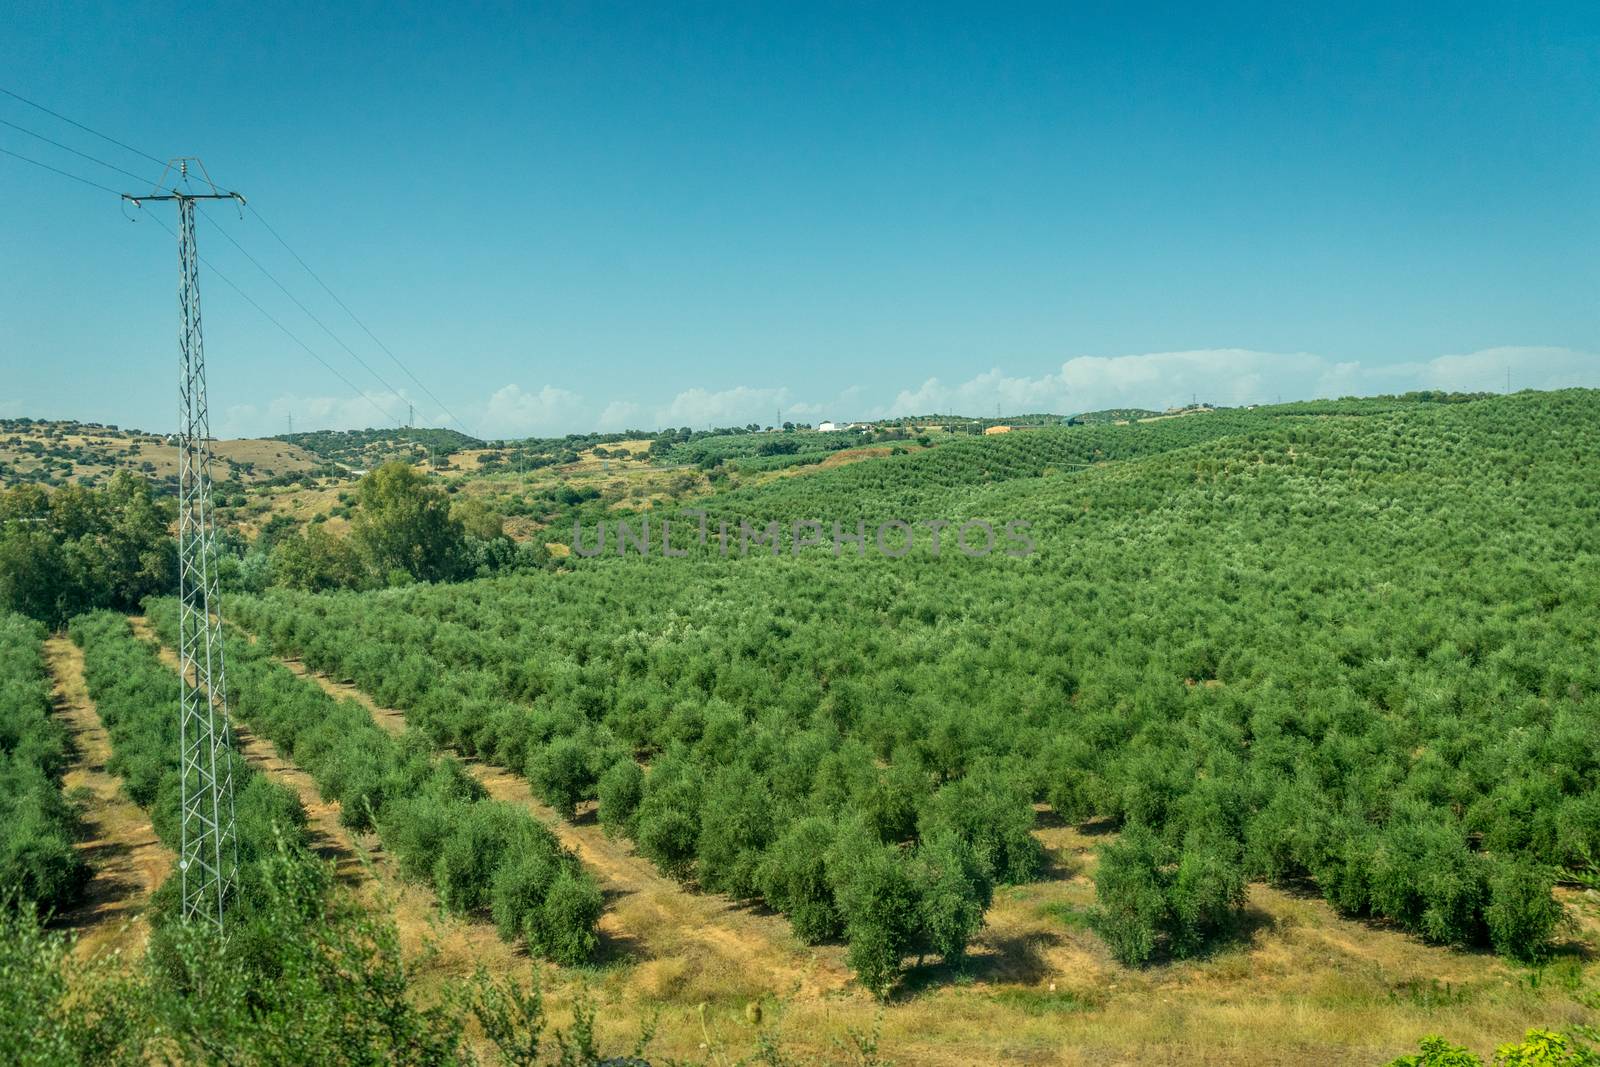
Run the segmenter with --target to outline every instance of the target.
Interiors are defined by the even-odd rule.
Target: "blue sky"
[[[84,5],[20,1],[0,42],[0,84],[154,155],[198,154],[221,183],[238,189],[468,429],[487,436],[920,412],[1163,407],[1194,395],[1219,403],[1428,387],[1464,389],[1600,383],[1600,7],[1588,4],[1274,5],[608,4]],[[164,430],[175,423],[175,250],[158,225],[127,222],[116,198],[0,155],[0,415],[75,417]],[[377,425],[416,402],[419,422],[443,423],[445,414],[320,291],[254,218],[213,208],[200,226],[202,254],[373,399],[360,398],[216,279],[202,275],[214,429],[222,436],[281,432],[291,411],[297,428]],[[3,96],[0,117],[144,175],[156,167]],[[0,125],[0,145],[121,190],[133,181]],[[215,231],[228,231],[379,373],[368,374]]]

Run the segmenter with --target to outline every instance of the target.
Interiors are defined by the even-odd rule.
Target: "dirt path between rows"
[[[111,951],[142,952],[150,933],[145,908],[175,862],[172,853],[159,841],[145,812],[123,793],[121,779],[105,770],[112,751],[108,733],[87,693],[82,650],[65,637],[57,635],[44,642],[44,658],[51,677],[54,711],[69,729],[75,753],[61,783],[66,794],[84,797],[82,817],[87,834],[76,846],[92,870],[83,900],[73,909],[59,916],[56,922],[79,932],[79,952]]]
[[[367,875],[357,843],[339,823],[339,805],[325,801],[311,776],[288,760],[284,760],[273,743],[257,736],[246,726],[230,717],[235,746],[248,762],[260,772],[292,789],[298,797],[308,816],[307,830],[312,851],[334,864],[336,877],[349,884],[359,884]],[[136,637],[155,644],[161,662],[175,673],[180,666],[177,654],[161,642],[145,617],[133,617],[129,620]]]
[[[601,934],[621,946],[637,944],[646,947],[643,983],[656,986],[658,995],[670,997],[686,983],[745,985],[788,998],[818,997],[842,991],[851,980],[840,946],[810,947],[797,941],[782,916],[736,903],[720,895],[691,893],[666,877],[624,843],[607,836],[593,820],[593,810],[580,810],[578,823],[567,820],[535,796],[525,778],[474,758],[462,762],[493,798],[527,807],[597,876],[609,903],[600,923]],[[367,709],[381,726],[397,735],[406,728],[404,712],[380,706],[360,689],[309,670],[299,660],[279,658],[295,674],[313,680],[333,697],[351,699]]]
[[[235,744],[244,758],[262,774],[293,789],[307,813],[309,842],[313,851],[334,865],[336,879],[357,893],[366,904],[392,913],[409,958],[425,957],[429,965],[454,974],[467,973],[479,964],[503,975],[528,964],[528,957],[519,947],[505,943],[487,924],[444,913],[430,889],[403,880],[375,834],[356,835],[339,823],[340,804],[326,800],[311,775],[282,756],[274,743],[253,733],[247,726],[230,717]],[[135,636],[154,643],[162,663],[175,672],[180,668],[177,653],[162,643],[145,617],[129,617]]]

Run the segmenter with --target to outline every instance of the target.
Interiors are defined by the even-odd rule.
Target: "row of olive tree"
[[[76,811],[62,794],[62,776],[67,763],[67,736],[59,720],[52,716],[49,687],[41,652],[44,629],[39,623],[15,615],[0,613],[0,908],[32,905],[47,913],[61,910],[78,898],[87,876],[87,867],[74,845],[79,829]]]
[[[410,733],[397,739],[377,725],[366,708],[351,700],[335,700],[312,681],[295,676],[266,651],[227,634],[229,706],[238,717],[272,740],[283,754],[314,777],[324,798],[339,803],[341,822],[356,832],[375,830],[405,873],[434,887],[445,906],[460,913],[489,912],[506,940],[522,940],[533,952],[562,963],[582,963],[594,950],[602,904],[600,889],[575,856],[526,810],[487,800],[482,789],[453,758],[434,758],[425,739]],[[148,601],[149,617],[164,640],[173,644],[177,635],[176,601]]]

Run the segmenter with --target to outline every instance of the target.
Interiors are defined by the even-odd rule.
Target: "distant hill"
[[[1110,423],[1150,418],[1163,413],[1147,409],[1133,408],[1114,408],[1082,413],[1072,417],[1077,423],[1090,424]]]
[[[150,477],[159,487],[175,489],[178,475],[177,449],[167,436],[114,426],[65,420],[23,419],[0,420],[0,486],[8,487],[24,484],[99,486],[119,470]],[[308,474],[325,465],[316,455],[290,442],[254,439],[213,442],[213,477],[216,482],[236,481],[246,486]]]
[[[369,428],[361,430],[326,430],[280,435],[272,439],[296,445],[326,460],[357,469],[368,469],[390,460],[416,461],[432,457],[445,458],[459,451],[485,448],[484,442],[454,430],[442,428]]]

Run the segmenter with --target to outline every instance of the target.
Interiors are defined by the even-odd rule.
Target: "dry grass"
[[[1533,1026],[1563,1027],[1595,1018],[1578,997],[1596,989],[1595,946],[1600,943],[1600,895],[1563,893],[1578,928],[1541,975],[1489,955],[1430,946],[1381,924],[1342,919],[1315,894],[1252,885],[1244,924],[1235,941],[1205,958],[1135,970],[1116,965],[1084,921],[1093,898],[1094,837],[1070,826],[1044,825],[1037,831],[1049,858],[1048,875],[1038,883],[1001,889],[961,974],[931,963],[910,973],[896,998],[881,1010],[844,976],[840,947],[807,948],[795,941],[779,918],[714,896],[686,892],[595,826],[589,809],[567,823],[531,796],[524,779],[475,763],[469,766],[494,796],[529,806],[578,853],[606,887],[605,947],[597,968],[546,972],[550,1002],[559,1019],[580,983],[591,984],[608,1009],[601,1030],[625,1045],[652,1014],[659,1025],[653,1055],[677,1057],[704,1056],[707,1042],[746,1052],[757,1031],[745,1012],[752,1001],[764,1005],[764,1027],[780,1032],[788,1046],[826,1059],[837,1054],[848,1029],[865,1032],[879,1022],[885,1050],[901,1064],[1037,1063],[1042,1064],[1377,1064],[1409,1049],[1426,1033],[1441,1032],[1484,1053]],[[351,686],[318,679],[327,691],[360,700],[390,729],[402,729],[402,713],[378,707]]]
[[[1483,1054],[1530,1027],[1593,1022],[1600,934],[1600,894],[1562,890],[1574,927],[1552,962],[1536,972],[1482,953],[1432,947],[1382,924],[1341,919],[1315,893],[1251,886],[1245,919],[1234,940],[1203,958],[1136,970],[1117,965],[1087,926],[1097,834],[1057,824],[1042,810],[1038,834],[1050,862],[1043,881],[1000,890],[961,972],[932,963],[912,969],[893,1001],[880,1008],[847,978],[839,945],[812,949],[795,941],[780,917],[712,895],[691,892],[663,877],[624,844],[604,836],[587,808],[569,823],[537,801],[522,778],[479,763],[468,766],[494,797],[527,806],[580,855],[605,888],[607,905],[598,960],[585,968],[540,967],[554,1026],[567,1026],[574,997],[587,987],[603,1006],[600,1031],[613,1047],[630,1046],[647,1019],[656,1020],[652,1057],[736,1056],[750,1051],[760,1028],[777,1033],[787,1048],[830,1062],[840,1058],[847,1031],[881,1030],[883,1050],[899,1064],[1377,1064],[1414,1047],[1421,1035],[1438,1032]],[[400,882],[375,839],[351,840],[307,777],[258,740],[241,733],[248,759],[297,790],[308,807],[317,841],[361,899],[394,915],[423,997],[445,996],[481,965],[495,974],[532,974],[533,963],[484,924],[442,914],[428,889]],[[387,730],[404,729],[402,713],[377,706],[354,688],[318,677],[327,692],[361,701]],[[70,697],[70,645],[53,644],[52,664]],[[761,1024],[750,1021],[750,1004],[762,1005]]]
[[[0,463],[6,468],[6,484],[38,479],[47,460],[26,450],[31,443],[49,450],[69,449],[87,454],[83,460],[72,460],[72,471],[63,477],[72,482],[85,477],[99,482],[119,470],[159,479],[178,476],[177,449],[160,436],[128,431],[102,430],[70,424],[35,424],[31,428],[0,431]],[[252,464],[252,470],[238,470],[239,481],[249,486],[280,475],[303,473],[321,464],[319,458],[298,446],[268,439],[239,439],[213,442],[214,474],[218,481],[225,479],[235,465]]]

